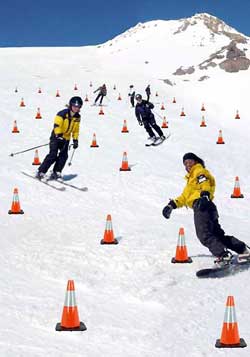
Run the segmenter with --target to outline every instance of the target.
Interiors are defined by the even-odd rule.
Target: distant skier
[[[154,115],[151,110],[151,109],[155,108],[153,104],[145,100],[143,100],[141,94],[136,94],[135,98],[137,102],[135,109],[135,114],[137,118],[139,125],[144,125],[145,130],[146,130],[149,135],[148,139],[150,144],[156,143],[159,139],[161,140],[165,140],[165,137],[160,127],[156,123]],[[160,137],[161,138],[157,138],[154,132],[153,133],[153,128],[156,132]]]
[[[107,95],[107,89],[105,84],[103,84],[103,85],[96,89],[93,93],[95,93],[99,91],[99,92],[95,100],[94,105],[96,105],[99,98],[100,98],[99,105],[101,105],[104,97],[105,96]]]
[[[135,96],[135,92],[134,87],[135,86],[131,85],[129,87],[129,92],[128,96],[130,97],[130,102],[132,107],[134,107]]]
[[[215,265],[219,267],[229,264],[232,258],[232,254],[228,249],[240,254],[243,258],[250,259],[250,251],[246,244],[233,236],[225,235],[224,231],[221,227],[218,221],[219,216],[216,205],[213,203],[215,188],[215,179],[205,167],[204,161],[193,153],[186,153],[183,157],[183,163],[187,172],[186,178],[187,182],[182,194],[178,197],[170,200],[168,204],[163,210],[163,216],[168,219],[169,219],[173,209],[179,208],[184,206],[192,208],[194,212],[194,222],[197,236],[201,243],[209,249],[212,254],[216,257]]]
[[[150,85],[148,85],[145,90],[147,97],[147,101],[149,101],[151,93]]]
[[[62,177],[61,173],[66,163],[68,156],[68,150],[71,136],[73,140],[73,148],[76,149],[78,148],[78,140],[81,116],[80,115],[80,110],[83,104],[82,98],[77,96],[71,98],[69,102],[69,107],[58,112],[54,120],[54,127],[51,134],[49,147],[50,149],[49,153],[39,167],[36,176],[38,179],[42,179],[45,175],[49,169],[52,164],[54,164],[53,171],[51,175],[51,179],[56,179]]]

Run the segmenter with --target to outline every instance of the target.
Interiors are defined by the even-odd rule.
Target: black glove
[[[200,198],[198,200],[198,206],[197,206],[200,211],[205,211],[208,207],[210,203],[210,193],[207,191],[202,191],[200,194]]]
[[[142,121],[138,121],[139,125],[142,126],[143,124],[143,122]]]
[[[167,206],[165,206],[162,212],[163,216],[167,219],[169,219],[171,214],[172,210],[177,208],[177,207],[174,201],[172,200],[170,200]]]
[[[76,140],[73,140],[73,149],[77,149],[78,147],[78,140],[74,139]]]

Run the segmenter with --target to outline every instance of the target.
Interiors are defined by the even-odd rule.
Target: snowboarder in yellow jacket
[[[186,185],[181,195],[174,199],[171,199],[168,204],[163,210],[163,216],[168,219],[170,216],[173,209],[179,208],[184,206],[192,208],[194,212],[194,222],[197,236],[201,243],[208,248],[213,255],[217,257],[215,263],[219,266],[221,266],[229,263],[232,258],[232,254],[226,249],[229,249],[239,254],[249,256],[250,251],[245,243],[234,237],[225,234],[218,221],[219,216],[216,205],[213,203],[215,188],[215,179],[206,168],[203,160],[193,153],[186,153],[183,157],[183,163],[187,172],[186,178]]]

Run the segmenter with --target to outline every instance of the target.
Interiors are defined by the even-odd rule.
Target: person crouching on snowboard
[[[186,178],[187,182],[182,194],[178,197],[170,200],[168,204],[163,210],[163,216],[167,219],[169,219],[173,209],[179,208],[185,206],[192,208],[194,213],[194,222],[197,236],[201,243],[209,249],[212,254],[216,257],[215,264],[218,266],[222,266],[229,263],[232,258],[232,254],[226,249],[229,249],[241,255],[246,255],[246,258],[250,258],[250,251],[246,244],[233,236],[225,235],[224,231],[221,227],[218,221],[219,216],[218,213],[217,208],[213,201],[215,189],[215,179],[205,167],[204,161],[193,153],[186,153],[183,157],[183,163],[187,172]]]
[[[136,94],[135,98],[137,102],[135,109],[135,114],[138,121],[139,125],[144,125],[145,130],[146,130],[149,135],[149,142],[153,143],[158,139],[153,131],[154,128],[155,132],[159,135],[161,140],[162,140],[166,139],[160,127],[156,123],[154,115],[151,110],[152,109],[154,108],[154,105],[150,102],[143,100],[141,94]]]
[[[71,136],[73,140],[73,148],[77,150],[78,144],[78,140],[81,116],[80,115],[80,110],[83,104],[82,97],[72,97],[69,102],[68,108],[58,112],[54,120],[54,127],[51,134],[50,139],[49,147],[50,149],[49,153],[39,167],[36,176],[38,179],[42,179],[52,164],[54,164],[53,171],[51,175],[51,179],[56,179],[62,177],[61,173],[66,163],[68,156],[68,150]]]

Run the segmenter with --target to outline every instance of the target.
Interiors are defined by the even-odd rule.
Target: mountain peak
[[[203,24],[209,31],[212,35],[223,35],[227,36],[230,40],[235,40],[241,42],[245,39],[245,36],[237,31],[233,28],[226,24],[225,22],[218,18],[210,14],[206,13],[198,13],[188,18],[184,18],[179,20],[182,24],[175,33],[175,34],[186,31],[190,26],[198,25],[199,24]]]

